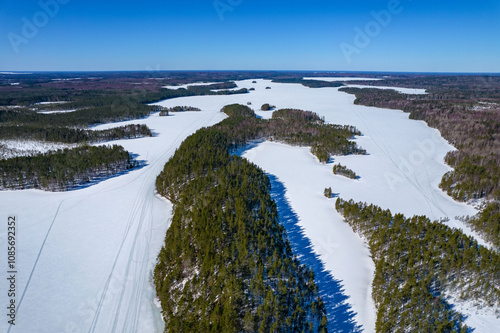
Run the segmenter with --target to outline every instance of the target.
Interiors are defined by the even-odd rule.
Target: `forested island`
[[[357,179],[357,177],[358,177],[354,171],[344,166],[339,163],[340,164],[335,164],[333,167],[333,173],[337,175],[341,175],[351,179]]]
[[[235,145],[241,145],[250,140],[263,139],[274,141],[281,141],[293,145],[311,147],[311,152],[317,157],[319,161],[325,163],[329,161],[331,155],[366,154],[365,150],[349,140],[361,134],[355,126],[328,124],[314,112],[294,109],[281,109],[273,112],[272,118],[268,120],[257,118],[253,110],[246,106],[235,104],[226,106],[222,110],[231,117],[228,122],[233,122],[232,126],[215,125],[229,137],[231,137]]]

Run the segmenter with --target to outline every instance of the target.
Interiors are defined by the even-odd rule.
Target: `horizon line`
[[[277,70],[273,69],[259,70],[233,69],[226,69],[222,70],[212,69],[195,70],[185,69],[174,69],[158,70],[155,69],[151,70],[33,70],[35,71],[26,70],[22,71],[18,70],[0,70],[0,75],[13,74],[20,74],[49,73],[125,73],[129,72],[142,73],[181,72],[282,72],[291,73],[295,72],[314,73],[329,73],[333,74],[350,73],[383,74],[435,74],[472,75],[500,75],[500,72],[456,72],[452,71],[448,72],[446,71],[442,72],[410,71],[373,71],[343,70]]]

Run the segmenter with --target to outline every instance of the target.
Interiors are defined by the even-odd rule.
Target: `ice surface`
[[[332,174],[332,164],[320,164],[307,148],[293,147],[278,143],[266,142],[249,147],[242,154],[269,173],[273,184],[273,194],[294,247],[301,258],[315,270],[322,295],[328,295],[332,331],[343,332],[361,324],[367,333],[374,330],[375,310],[371,296],[371,284],[374,268],[367,246],[351,229],[334,209],[334,200],[323,197],[323,188],[331,186],[334,193],[344,198],[370,202],[406,215],[425,214],[434,219],[449,217],[448,225],[460,228],[470,235],[475,235],[454,216],[476,214],[474,207],[454,201],[438,188],[441,177],[449,168],[442,162],[446,152],[454,149],[438,133],[423,122],[408,119],[408,114],[398,111],[353,105],[354,96],[340,92],[335,88],[312,89],[298,84],[273,83],[267,80],[245,80],[237,83],[240,88],[256,88],[247,94],[185,97],[163,101],[158,104],[168,107],[183,105],[201,108],[202,112],[183,112],[160,118],[158,112],[145,119],[95,126],[96,130],[131,124],[147,124],[154,133],[153,137],[116,141],[146,163],[145,167],[83,189],[60,193],[54,193],[32,190],[0,192],[0,216],[5,222],[10,213],[18,216],[18,319],[9,332],[162,332],[162,319],[149,278],[170,222],[171,204],[155,195],[154,182],[165,163],[184,139],[199,128],[217,123],[226,117],[219,111],[226,104],[251,102],[258,116],[269,118],[273,111],[259,111],[261,104],[269,103],[280,108],[297,108],[316,112],[332,123],[356,125],[364,135],[355,140],[370,153],[365,156],[340,156],[333,159],[354,170],[360,177],[359,181]],[[0,233],[0,247],[6,249],[6,227]],[[5,332],[8,328],[6,320],[1,320],[0,331]],[[3,279],[0,288],[5,291],[7,281]],[[500,326],[498,318],[492,321],[493,325]]]

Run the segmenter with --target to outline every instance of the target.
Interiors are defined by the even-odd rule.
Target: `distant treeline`
[[[166,110],[170,112],[176,112],[193,111],[200,111],[202,110],[196,107],[186,106],[174,106],[176,107],[167,108]]]
[[[301,84],[307,87],[312,88],[334,87],[340,87],[345,85],[342,82],[334,81],[309,80],[307,80],[300,78],[277,78],[272,80],[272,82],[279,83],[296,83]]]
[[[232,149],[257,136],[264,127],[261,123],[257,128],[247,125],[256,125],[251,119],[257,119],[247,107],[235,105],[224,108],[229,117],[214,127],[201,129],[186,139],[166,165],[156,181],[157,191],[174,203],[174,214],[154,271],[154,282],[162,307],[162,314],[166,323],[164,332],[328,332],[324,306],[311,270],[302,265],[292,252],[284,227],[280,224],[276,206],[270,195],[270,181],[261,169],[241,158],[230,153]]]
[[[176,106],[171,108],[161,107],[160,110],[161,110],[159,114],[161,116],[168,116],[170,112],[176,112],[195,111],[200,111],[202,110],[196,107],[186,106]]]
[[[155,91],[143,90],[135,90],[111,91],[105,90],[66,91],[54,91],[50,89],[43,89],[32,91],[17,90],[0,95],[0,105],[24,105],[24,108],[4,109],[0,110],[0,126],[11,125],[18,125],[63,126],[84,127],[97,124],[121,121],[142,118],[157,110],[157,106],[147,105],[161,100],[180,97],[206,95],[223,95],[247,93],[247,89],[243,88],[235,91],[229,90],[214,92],[210,89],[216,89],[220,84],[205,86],[190,86],[186,89],[182,88],[176,90],[160,89]],[[61,113],[42,114],[31,110],[27,107],[37,102],[60,100],[68,102],[63,104],[64,109],[77,109],[77,111]],[[51,104],[50,108],[57,108]]]
[[[452,294],[459,300],[472,300],[480,306],[500,307],[500,255],[496,252],[479,245],[477,241],[457,229],[452,229],[439,222],[431,222],[426,216],[417,216],[406,218],[400,214],[392,215],[389,210],[383,210],[377,206],[343,200],[339,198],[336,202],[336,208],[345,218],[354,231],[367,240],[375,266],[375,274],[372,295],[377,309],[376,332],[468,332],[463,316],[455,310],[446,298]]]
[[[485,197],[500,200],[500,104],[494,104],[476,111],[473,107],[480,107],[479,99],[454,100],[446,98],[448,94],[438,95],[405,95],[392,90],[348,88],[344,88],[340,90],[356,95],[355,104],[396,109],[410,113],[410,119],[423,120],[431,127],[437,128],[443,137],[455,146],[459,150],[449,153],[446,157],[446,162],[455,170],[444,176],[440,186],[451,196],[458,200],[465,200]],[[473,95],[469,91],[466,95]],[[487,95],[483,91],[480,95]],[[490,94],[495,95],[494,91]]]
[[[33,188],[54,191],[62,191],[71,189],[133,168],[139,165],[123,147],[115,145],[111,147],[105,146],[90,146],[86,145],[77,148],[60,150],[31,157],[17,157],[0,161],[0,189],[29,189]]]

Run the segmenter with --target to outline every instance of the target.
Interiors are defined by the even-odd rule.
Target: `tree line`
[[[447,296],[454,295],[461,300],[473,300],[481,306],[496,307],[500,306],[500,254],[478,244],[476,240],[457,229],[452,229],[439,222],[431,222],[426,216],[415,216],[407,219],[401,214],[393,214],[374,205],[345,200],[338,198],[335,206],[355,232],[367,240],[375,267],[372,296],[377,309],[376,332],[397,332],[401,331],[420,332],[468,332],[463,316],[454,310],[453,306],[447,301]]]
[[[144,137],[151,137],[152,133],[146,124],[132,124],[104,130],[93,130],[73,128],[63,127],[48,127],[37,125],[15,126],[1,126],[2,139],[29,140],[33,140],[49,142],[74,143],[96,143],[106,141],[137,138]]]
[[[4,160],[0,160],[0,189],[40,189],[52,191],[62,191],[72,189],[109,176],[135,168],[138,164],[124,148],[118,145],[108,146],[91,146],[85,145],[77,148],[54,151],[30,157],[17,157]]]
[[[424,120],[430,127],[437,128],[443,137],[458,149],[446,154],[445,161],[454,169],[444,175],[439,186],[456,200],[465,201],[473,199],[486,199],[490,201],[486,206],[493,216],[500,215],[500,77],[465,76],[427,77],[390,80],[385,83],[397,86],[427,88],[428,95],[405,95],[392,90],[373,89],[343,88],[339,90],[356,95],[355,104],[403,110],[409,113],[411,119]],[[485,238],[500,240],[500,219],[479,217],[474,224],[477,231]],[[372,82],[368,84],[381,84]],[[496,234],[491,236],[491,231]]]
[[[250,140],[261,139],[280,141],[293,145],[304,146],[311,146],[311,151],[323,164],[330,160],[331,155],[366,154],[365,150],[357,146],[355,142],[349,141],[356,135],[362,134],[354,126],[327,124],[323,119],[313,112],[293,109],[282,109],[274,112],[272,118],[268,120],[257,118],[254,112],[249,107],[237,104],[224,106],[222,111],[230,116],[227,122],[216,126],[233,140],[234,146],[240,146]],[[225,123],[231,123],[231,126],[226,126]]]
[[[339,163],[340,164],[335,164],[333,167],[333,173],[337,175],[341,175],[351,179],[356,179],[357,177],[356,173],[352,170],[344,166]]]

